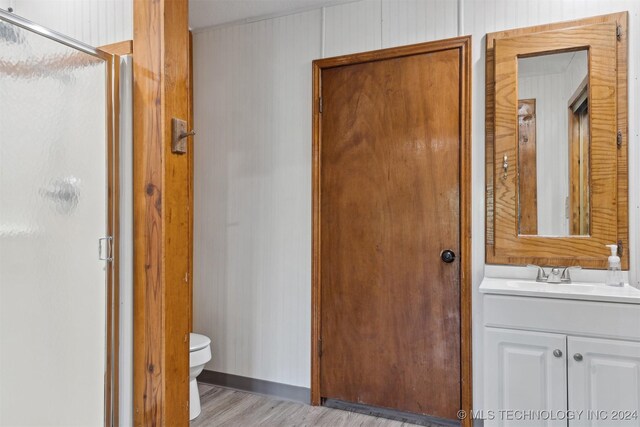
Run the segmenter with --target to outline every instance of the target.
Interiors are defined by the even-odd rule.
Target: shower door
[[[110,168],[115,143],[112,138],[111,56],[0,10],[0,426],[99,426],[108,422],[111,393],[111,335],[113,282],[112,237],[113,201],[108,191],[114,175]]]

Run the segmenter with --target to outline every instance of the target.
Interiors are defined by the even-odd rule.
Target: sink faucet
[[[560,267],[552,267],[548,275],[543,268],[539,266],[530,264],[526,267],[533,268],[537,268],[537,273],[536,282],[551,283],[571,283],[570,270],[578,270],[582,268],[580,266]]]

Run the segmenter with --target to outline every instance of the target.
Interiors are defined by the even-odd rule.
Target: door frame
[[[102,54],[107,66],[107,92],[106,119],[108,124],[106,149],[107,153],[107,236],[111,236],[111,249],[110,260],[106,261],[107,280],[106,289],[106,330],[106,348],[104,392],[105,420],[105,425],[119,426],[119,313],[120,285],[119,274],[120,252],[120,210],[119,195],[120,191],[119,150],[119,132],[120,128],[119,111],[119,79],[120,75],[119,66],[119,57],[105,50],[99,48],[96,50]]]
[[[472,406],[472,358],[471,345],[472,341],[471,306],[472,293],[471,284],[471,86],[471,36],[463,36],[449,39],[316,60],[312,64],[313,71],[312,146],[312,278],[311,309],[312,313],[311,350],[311,404],[316,406],[321,404],[320,386],[321,286],[321,150],[322,146],[321,121],[321,101],[322,71],[329,68],[383,60],[453,49],[458,49],[460,53],[461,73],[460,103],[461,109],[460,132],[460,313],[461,337],[461,408],[469,416]],[[463,426],[471,426],[472,419],[468,416],[461,421]]]

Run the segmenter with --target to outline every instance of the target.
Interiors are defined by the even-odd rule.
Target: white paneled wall
[[[453,37],[458,36],[458,0],[382,0],[382,47],[385,48]]]
[[[323,48],[322,56],[329,57],[363,51],[382,49],[382,5],[381,0],[362,0],[362,1],[343,4],[322,9],[324,13],[323,26]]]
[[[0,7],[5,8],[11,6],[16,14],[39,24],[96,47],[133,38],[133,0],[0,0]]]
[[[311,158],[311,60],[320,56],[321,10],[197,33],[194,37],[195,126],[197,130],[195,164],[195,202],[194,329],[212,338],[214,356],[207,369],[307,387],[310,378]]]
[[[482,408],[482,365],[481,306],[477,289],[484,274],[484,44],[486,32],[626,10],[631,11],[631,52],[635,52],[640,41],[638,19],[640,0],[363,0],[310,12],[224,28],[201,29],[194,37],[196,138],[195,203],[195,329],[213,338],[214,357],[206,369],[309,387],[310,310],[311,98],[311,60],[323,56],[332,56],[470,34],[473,38],[472,148],[473,210],[474,359],[475,407]],[[631,252],[638,255],[638,124],[631,119]],[[630,118],[638,117],[638,55],[630,56]],[[522,268],[501,268],[502,275],[522,274]],[[632,270],[630,277],[637,284],[637,274]]]
[[[364,51],[398,46],[458,36],[458,13],[457,0],[363,0],[324,8],[323,33],[324,49],[323,56],[328,57]]]

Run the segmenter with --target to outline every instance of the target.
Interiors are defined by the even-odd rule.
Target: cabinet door
[[[535,419],[523,419],[522,413],[515,411],[526,411],[529,415],[534,411],[567,411],[566,354],[566,335],[509,330],[493,328],[485,328],[485,335],[485,426],[529,426],[534,427],[550,426],[567,426],[566,420],[551,419],[547,420]]]
[[[576,419],[570,422],[570,427],[583,426],[640,426],[640,343],[621,341],[568,337],[568,348],[569,408],[576,413]]]

